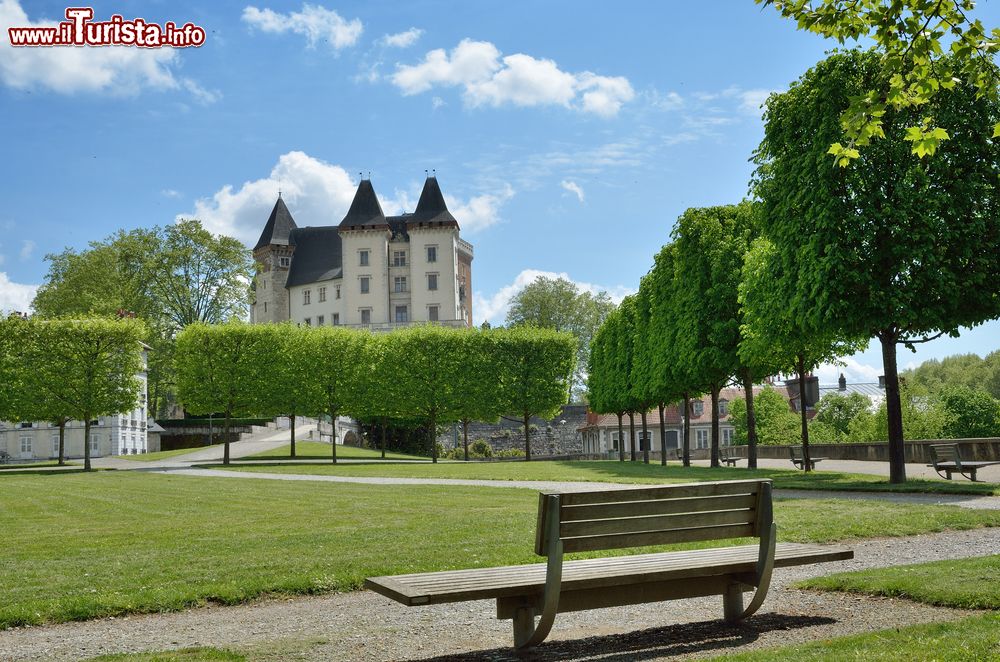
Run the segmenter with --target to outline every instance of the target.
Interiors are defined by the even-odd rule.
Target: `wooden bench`
[[[719,461],[729,466],[735,466],[738,460],[745,459],[730,453],[730,448],[725,446],[720,446],[719,451]]]
[[[804,468],[803,455],[801,448],[797,447],[790,447],[789,450],[792,463],[797,468],[802,469]],[[828,459],[824,457],[814,457],[810,456],[809,467],[810,470],[814,470],[816,463]]]
[[[515,647],[527,648],[541,643],[547,637],[557,613],[721,594],[725,621],[736,622],[756,612],[767,594],[773,568],[854,558],[851,549],[792,543],[776,544],[776,527],[772,515],[771,480],[740,480],[598,491],[539,494],[535,552],[547,558],[548,563],[367,578],[365,587],[410,606],[496,598],[498,619],[512,619]],[[564,562],[564,553],[630,548],[699,541],[709,541],[757,537],[757,544],[568,561]],[[742,593],[757,590],[745,609]]]
[[[972,481],[976,481],[976,473],[979,468],[1000,464],[1000,461],[966,461],[962,459],[958,444],[931,444],[930,449],[932,463],[927,465],[933,467],[937,473],[948,480],[952,480],[952,474],[956,472],[968,478]]]

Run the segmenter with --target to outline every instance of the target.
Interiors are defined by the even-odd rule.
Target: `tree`
[[[615,353],[617,341],[616,337],[619,315],[616,309],[605,320],[592,339],[587,372],[587,381],[590,410],[599,413],[615,413],[618,419],[619,460],[624,462],[624,452],[623,415],[627,408],[627,391],[624,385],[626,376],[617,363]]]
[[[455,394],[455,405],[462,428],[464,459],[469,461],[469,426],[472,421],[494,422],[499,420],[501,413],[499,400],[496,396],[496,375],[503,373],[496,345],[496,336],[487,330],[474,333],[462,333],[457,335],[455,351],[458,353],[457,360],[465,368],[459,371]]]
[[[142,338],[146,332],[144,325],[136,319],[96,319],[78,320],[68,319],[46,320],[31,317],[23,328],[24,347],[21,356],[26,377],[22,385],[26,390],[24,401],[33,403],[24,405],[22,415],[40,414],[43,419],[61,422],[61,428],[69,419],[84,421],[84,471],[91,471],[90,428],[96,418],[134,409],[139,399],[140,383],[136,376],[142,368]],[[64,432],[60,431],[60,459],[64,451]]]
[[[602,291],[595,294],[580,288],[574,283],[564,278],[551,279],[540,275],[538,278],[513,297],[506,318],[506,325],[511,326],[525,325],[570,332],[576,337],[578,344],[573,386],[577,394],[582,394],[586,381],[585,370],[588,364],[589,347],[595,333],[607,316],[615,307],[607,293]]]
[[[946,414],[946,421],[944,425],[944,435],[949,438],[979,438],[1000,436],[1000,402],[987,393],[960,386],[946,388],[940,395],[941,403]]]
[[[385,459],[389,421],[399,415],[398,383],[396,378],[397,368],[405,358],[397,350],[391,334],[366,335],[361,343],[362,351],[361,357],[355,364],[364,367],[364,375],[358,375],[357,383],[361,390],[351,406],[353,415],[361,420],[367,418],[378,422],[380,441],[381,457]],[[331,373],[327,379],[336,379],[340,377]],[[348,388],[351,384],[344,382],[344,389]],[[335,434],[335,421],[331,421]],[[336,444],[336,439],[331,440]]]
[[[290,457],[296,457],[296,418],[300,415],[316,414],[323,409],[322,400],[317,381],[313,378],[314,358],[308,350],[308,345],[305,339],[310,327],[300,327],[289,324],[274,325],[276,348],[276,362],[271,368],[271,377],[266,389],[267,395],[264,407],[257,413],[269,416],[288,416],[290,424]]]
[[[754,398],[758,438],[759,444],[766,445],[795,444],[799,435],[799,424],[796,416],[790,409],[787,401],[773,388],[767,387],[758,391]],[[746,406],[743,400],[734,400],[730,405],[730,419],[734,427],[734,444],[746,444]]]
[[[213,325],[197,322],[187,326],[177,337],[176,360],[178,394],[182,403],[189,412],[196,414],[224,413],[224,464],[229,465],[231,420],[235,416],[254,416],[267,409],[272,398],[272,371],[279,361],[281,339],[283,328],[269,325],[249,325],[238,321]]]
[[[797,264],[796,270],[785,270],[775,288],[794,294],[789,300],[791,312],[809,331],[831,329],[842,337],[877,337],[882,346],[888,413],[891,482],[905,482],[903,434],[896,352],[897,343],[909,346],[1000,316],[1000,225],[1000,200],[997,177],[1000,149],[987,137],[1000,112],[994,99],[979,98],[967,84],[935,95],[927,108],[953,136],[938,149],[938,158],[923,161],[911,154],[904,134],[915,119],[915,109],[887,110],[883,118],[886,138],[869,145],[854,168],[821,168],[827,145],[841,132],[840,118],[853,96],[864,92],[882,75],[876,55],[852,52],[833,55],[806,73],[788,92],[768,98],[765,135],[757,151],[754,187],[763,202],[762,230],[776,248],[781,264]]]
[[[372,384],[365,376],[365,366],[361,363],[368,354],[368,344],[374,340],[370,332],[325,326],[306,329],[303,342],[311,367],[311,378],[315,383],[316,390],[311,392],[319,399],[311,408],[317,413],[329,416],[332,428],[331,449],[332,463],[337,464],[336,420],[339,415],[346,414],[363,415],[365,404],[369,399],[366,389]]]
[[[933,155],[941,143],[953,135],[954,128],[946,122],[935,122],[941,118],[934,108],[935,97],[962,85],[995,102],[1000,75],[994,58],[1000,51],[1000,30],[987,31],[980,21],[968,16],[976,4],[973,0],[756,0],[757,4],[772,5],[784,16],[797,21],[798,27],[844,43],[871,40],[878,55],[880,74],[858,89],[838,118],[848,141],[847,146],[835,141],[828,150],[842,167],[861,157],[858,147],[867,147],[874,140],[887,137],[887,115],[908,111],[905,140],[911,143],[911,152],[918,156]],[[999,124],[992,128],[994,138],[1000,133]]]
[[[872,406],[871,401],[861,393],[853,393],[846,395],[838,393],[831,393],[822,397],[817,405],[814,421],[822,423],[829,426],[843,435],[848,435],[850,428],[850,424],[861,412],[870,410]]]
[[[500,384],[502,409],[508,412],[519,414],[524,426],[526,461],[531,461],[529,425],[531,416],[550,418],[558,413],[561,405],[567,401],[577,352],[577,341],[571,333],[524,326],[494,331],[498,361],[502,369]]]
[[[20,382],[25,373],[20,369],[24,364],[18,360],[18,356],[25,343],[25,339],[23,331],[25,323],[23,318],[16,313],[9,316],[0,315],[0,384],[5,385],[0,391],[0,420],[12,421],[24,419],[21,415],[21,399],[24,393],[24,389]]]

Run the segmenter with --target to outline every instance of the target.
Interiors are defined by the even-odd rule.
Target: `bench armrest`
[[[542,612],[537,625],[534,624],[533,609],[529,613],[522,629],[515,627],[515,647],[519,649],[530,648],[544,641],[551,629],[558,609],[560,595],[563,560],[563,546],[560,536],[560,495],[546,495],[546,518],[547,530],[545,534],[547,562]],[[521,620],[515,615],[515,622]]]

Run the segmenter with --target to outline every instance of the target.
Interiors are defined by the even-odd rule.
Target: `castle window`
[[[311,290],[307,289],[303,291],[303,305],[309,305],[311,302]]]
[[[428,263],[433,263],[437,261],[437,246],[426,246],[427,260]]]
[[[725,428],[721,430],[721,444],[725,446],[731,446],[734,430],[730,428]]]
[[[438,274],[427,274],[427,290],[434,291],[438,289]]]
[[[317,321],[317,326],[323,326],[325,321],[325,316],[321,315],[320,315],[316,317]]]
[[[341,289],[339,285],[338,285],[336,286],[335,287],[335,299],[340,299],[341,297]]]
[[[340,324],[340,320],[339,313],[333,313],[332,315],[332,319],[331,321],[332,325],[336,326]]]
[[[709,430],[696,430],[696,449],[703,449],[708,448],[709,436]]]
[[[363,294],[369,293],[370,289],[370,277],[365,276],[360,278],[360,292]]]
[[[369,250],[359,250],[359,266],[369,266]]]
[[[719,399],[719,412],[720,416],[724,416],[728,414],[728,407],[729,401],[725,399]]]
[[[408,315],[407,306],[403,305],[404,306],[395,306],[395,321],[398,323],[406,323],[408,320]]]
[[[401,267],[406,266],[406,251],[393,251],[393,267]]]
[[[371,309],[364,308],[366,309],[360,309],[361,323],[365,325],[371,325]]]
[[[433,306],[428,306],[428,321],[439,321],[439,306],[435,305],[431,305]]]
[[[398,276],[394,278],[394,292],[400,293],[401,292],[406,292],[406,276]]]
[[[280,257],[279,260],[279,265],[280,267],[284,267],[286,268],[290,266],[290,258],[288,257]]]
[[[321,303],[326,301],[326,287],[318,287],[318,301]]]

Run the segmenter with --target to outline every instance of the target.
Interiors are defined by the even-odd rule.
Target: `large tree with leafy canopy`
[[[870,145],[852,168],[834,168],[826,159],[827,145],[841,133],[841,116],[856,95],[865,93],[883,74],[878,55],[854,51],[832,55],[808,72],[784,94],[770,96],[765,114],[765,136],[756,153],[755,190],[763,202],[762,226],[783,264],[798,264],[798,268],[784,272],[789,282],[774,285],[789,294],[790,311],[808,330],[830,330],[847,337],[875,337],[881,343],[886,383],[891,482],[906,481],[896,350],[898,344],[909,346],[1000,316],[1000,225],[1000,148],[989,139],[990,129],[1000,118],[997,101],[964,84],[939,93],[925,106],[886,111],[882,119],[886,137]],[[925,110],[951,135],[932,160],[913,156],[905,134]]]
[[[749,201],[734,205],[688,209],[678,220],[673,240],[677,244],[675,266],[679,290],[677,294],[677,323],[680,330],[676,347],[679,360],[690,367],[693,383],[707,388],[711,395],[712,422],[711,429],[711,466],[719,466],[719,392],[742,368],[738,353],[740,338],[740,308],[738,302],[738,289],[744,257],[752,230],[751,215],[753,211]]]
[[[558,413],[561,406],[567,402],[577,354],[577,340],[571,333],[532,327],[515,327],[488,332],[494,334],[496,354],[501,371],[500,388],[502,409],[521,418],[525,437],[525,460],[530,461],[531,457],[529,424],[532,416],[550,418]]]
[[[290,457],[296,457],[296,429],[297,417],[315,415],[324,409],[320,395],[318,381],[313,379],[314,359],[306,339],[311,327],[301,327],[286,323],[274,326],[277,347],[276,362],[272,367],[270,380],[267,386],[267,397],[263,407],[257,414],[268,416],[288,416],[290,425]]]
[[[199,322],[187,326],[176,338],[176,367],[179,398],[187,411],[196,414],[222,413],[224,417],[224,447],[223,464],[229,464],[231,419],[235,417],[255,416],[269,408],[274,384],[272,369],[279,361],[285,327],[273,325],[250,325],[240,322],[230,322],[223,324],[207,324]]]
[[[455,403],[458,419],[462,426],[463,454],[465,460],[469,460],[469,426],[472,421],[496,422],[502,414],[502,398],[497,397],[496,376],[503,373],[497,346],[497,335],[490,331],[482,330],[477,332],[464,332],[456,334],[455,345],[458,360],[465,368],[459,371],[455,397]]]
[[[523,325],[569,332],[575,336],[578,342],[576,365],[573,386],[576,395],[582,395],[586,379],[585,371],[588,364],[589,347],[594,334],[615,306],[606,292],[593,293],[564,278],[551,278],[540,276],[512,298],[505,322],[509,326]]]
[[[934,104],[935,96],[964,85],[992,101],[996,101],[1000,74],[996,62],[1000,47],[1000,29],[989,30],[974,16],[975,0],[753,0],[759,4],[774,6],[783,16],[796,21],[799,28],[845,43],[875,42],[873,49],[879,59],[878,75],[868,78],[850,98],[838,117],[843,133],[830,136],[836,141],[828,144],[828,152],[840,166],[846,166],[861,156],[859,150],[886,136],[891,123],[886,119],[894,111],[907,111],[902,116],[903,139],[909,143],[911,152],[920,157],[933,155],[939,146],[950,137],[952,128],[941,116]],[[982,127],[995,137],[1000,134],[1000,124]]]
[[[617,309],[607,316],[595,334],[591,344],[587,376],[589,406],[592,411],[599,413],[612,413],[618,416],[619,461],[624,461],[624,442],[623,417],[628,407],[628,392],[625,386],[626,374],[616,362],[617,337],[620,317]]]
[[[375,340],[370,332],[336,327],[323,327],[308,328],[303,336],[304,352],[309,358],[312,368],[310,377],[314,382],[315,390],[310,392],[317,398],[312,407],[316,414],[329,416],[331,424],[331,462],[337,464],[336,420],[339,415],[352,415],[360,417],[373,412],[365,408],[372,399],[385,394],[378,392],[378,386],[373,384],[373,376],[366,370],[365,359],[370,356],[368,345]],[[378,410],[379,415],[386,410]]]

